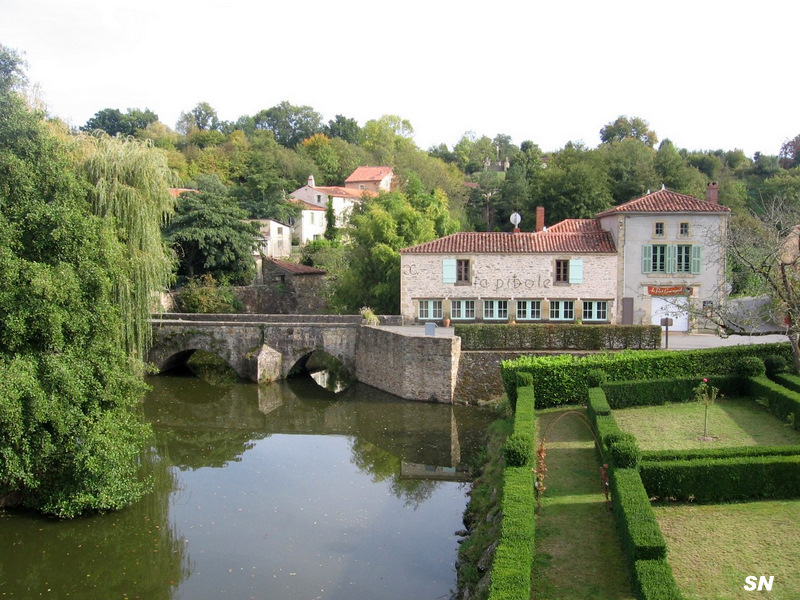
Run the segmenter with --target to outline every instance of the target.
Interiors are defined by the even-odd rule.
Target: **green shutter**
[[[448,284],[452,284],[456,283],[456,259],[443,259],[442,263],[443,273],[443,283]]]
[[[692,274],[701,274],[701,246],[697,245],[692,245],[691,248],[690,269]]]
[[[571,259],[569,262],[569,271],[568,275],[570,284],[578,284],[582,283],[583,279],[583,263],[582,259]]]
[[[642,273],[652,273],[652,264],[653,248],[651,244],[647,244],[642,246]]]
[[[676,273],[678,269],[677,268],[677,246],[673,245],[666,246],[666,250],[665,273]]]

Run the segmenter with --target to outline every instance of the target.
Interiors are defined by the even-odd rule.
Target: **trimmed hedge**
[[[797,377],[781,374],[776,376],[776,381],[772,381],[764,377],[752,377],[747,380],[747,386],[749,395],[767,400],[769,412],[782,421],[792,421],[795,429],[800,428],[800,393],[778,383],[785,381],[791,385],[795,384],[791,381]]]
[[[567,323],[519,324],[494,324],[468,323],[454,325],[454,334],[461,338],[462,350],[573,350],[656,349],[661,347],[661,327],[653,325],[582,325]]]
[[[538,408],[567,404],[582,404],[588,391],[587,376],[592,369],[603,369],[608,375],[609,381],[667,379],[679,377],[697,378],[699,373],[703,377],[723,376],[735,373],[740,360],[748,356],[765,357],[773,354],[791,358],[791,349],[788,343],[733,346],[709,349],[681,351],[660,351],[604,353],[580,358],[567,354],[545,357],[525,356],[512,360],[502,361],[501,372],[504,387],[508,397],[513,402],[516,398],[517,372],[526,372],[532,374]]]
[[[639,560],[634,562],[634,581],[636,597],[640,599],[653,600],[682,600],[682,595],[676,584],[671,567],[665,559]]]
[[[612,409],[620,409],[635,406],[647,406],[662,405],[666,403],[681,403],[696,401],[694,389],[699,385],[703,378],[695,376],[666,379],[623,381],[608,383],[602,387],[609,405]],[[723,395],[736,396],[740,395],[743,388],[741,378],[737,376],[707,376],[709,386],[717,387]]]
[[[611,413],[611,409],[608,403],[604,389],[597,387],[591,387],[588,389],[587,400],[587,415],[591,422],[594,424],[597,415],[608,415]]]
[[[534,556],[535,526],[535,510],[534,475],[532,470],[535,442],[535,397],[533,387],[520,387],[514,415],[514,430],[509,439],[516,439],[514,443],[522,446],[532,457],[525,466],[506,466],[503,475],[503,493],[501,505],[502,515],[500,539],[493,560],[489,596],[489,600],[514,600],[531,597],[531,573]]]
[[[733,458],[696,459],[676,461],[642,462],[639,467],[644,486],[650,496],[681,501],[693,500],[699,502],[727,502],[754,499],[783,499],[800,498],[800,456],[745,456]]]
[[[790,446],[751,446],[720,448],[677,450],[664,450],[642,451],[641,461],[653,462],[719,458],[733,458],[751,456],[800,456],[800,444]]]
[[[645,560],[662,559],[666,557],[666,543],[660,530],[648,496],[638,471],[631,468],[617,468],[612,471],[610,478],[610,485],[614,514],[622,540],[624,549],[631,568],[636,561]]]

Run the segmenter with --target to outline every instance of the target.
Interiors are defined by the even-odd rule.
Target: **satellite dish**
[[[520,214],[515,211],[511,214],[510,219],[511,223],[516,227],[518,226],[521,221],[521,217]]]

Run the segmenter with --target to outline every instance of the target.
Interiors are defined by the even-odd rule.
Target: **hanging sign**
[[[688,286],[648,286],[648,294],[652,296],[674,296],[691,295],[691,288]]]

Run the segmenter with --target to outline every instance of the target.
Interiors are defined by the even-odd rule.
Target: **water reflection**
[[[46,594],[82,598],[354,598],[432,598],[444,596],[454,587],[455,531],[460,529],[469,467],[482,450],[485,428],[493,414],[471,407],[457,407],[401,401],[370,388],[356,386],[334,396],[308,379],[268,386],[211,383],[192,377],[157,377],[143,408],[156,433],[155,445],[144,453],[144,466],[157,485],[153,494],[125,511],[66,522],[46,520],[24,513],[0,512],[0,596],[27,598]]]

